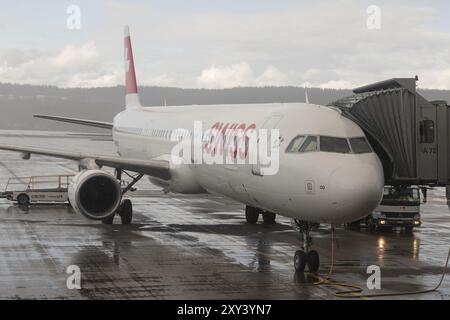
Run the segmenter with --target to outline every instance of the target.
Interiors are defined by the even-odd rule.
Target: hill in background
[[[54,130],[69,131],[96,131],[94,129],[33,118],[33,114],[38,113],[84,118],[105,121],[112,121],[114,115],[123,110],[124,102],[124,86],[97,88],[72,88],[66,89],[47,86],[20,85],[14,84],[0,84],[0,129]],[[228,89],[186,89],[166,87],[140,87],[140,95],[143,105],[152,106],[159,106],[164,105],[164,100],[169,105],[215,104],[293,102],[305,102],[304,88],[298,87],[243,87]],[[309,102],[325,105],[331,102],[352,94],[351,90],[308,88]],[[429,100],[443,100],[450,101],[450,90],[435,90],[423,89],[418,92]]]

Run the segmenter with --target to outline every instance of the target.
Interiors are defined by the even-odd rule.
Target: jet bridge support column
[[[447,204],[450,210],[450,185],[447,185],[446,188],[446,194]]]

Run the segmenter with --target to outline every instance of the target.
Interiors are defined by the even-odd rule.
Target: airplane
[[[301,248],[294,254],[294,267],[296,272],[317,272],[320,264],[319,252],[311,249],[312,241],[310,234],[320,223],[333,225],[357,220],[370,214],[381,201],[384,184],[384,178],[382,164],[370,145],[362,129],[355,123],[342,115],[338,108],[307,103],[287,103],[142,107],[139,98],[129,28],[125,27],[124,43],[125,55],[125,109],[115,116],[112,123],[47,115],[34,115],[41,118],[103,128],[111,131],[118,156],[112,156],[24,146],[0,144],[0,149],[19,152],[25,155],[36,154],[78,161],[80,171],[73,179],[68,190],[70,203],[75,211],[91,219],[111,223],[116,214],[120,216],[122,223],[129,224],[132,220],[132,204],[130,199],[124,199],[125,194],[130,191],[135,183],[145,176],[167,192],[182,193],[212,193],[231,198],[245,205],[245,215],[247,223],[256,224],[261,215],[266,224],[275,223],[276,214],[291,218],[300,233]],[[178,142],[171,139],[172,133],[180,128],[192,135],[195,121],[200,121],[207,128],[216,127],[220,133],[230,129],[278,129],[279,163],[276,174],[267,174],[260,163],[229,164],[207,164],[182,160],[175,161],[171,153]],[[133,181],[123,190],[120,184],[123,173],[134,172]],[[115,175],[104,171],[102,167],[115,168]],[[202,148],[206,149],[208,144],[203,141]],[[240,156],[246,158],[248,154],[240,152]]]

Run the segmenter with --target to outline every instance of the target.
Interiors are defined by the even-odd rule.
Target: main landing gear
[[[133,208],[132,203],[130,199],[124,199],[121,203],[116,213],[121,219],[121,223],[125,225],[132,223],[133,212]],[[133,190],[133,186],[145,175],[141,174],[138,174],[134,176],[131,175],[125,171],[120,169],[116,169],[116,178],[120,181],[122,181],[122,173],[124,173],[132,179],[132,180],[126,187],[122,189],[122,197],[127,191]],[[112,224],[114,219],[115,214],[101,222],[105,224]]]
[[[310,231],[316,227],[317,225],[305,221],[295,220],[296,227],[298,227],[299,234],[299,238],[302,243],[302,249],[295,252],[294,259],[294,266],[296,272],[304,272],[306,266],[308,269],[308,271],[314,273],[318,271],[320,264],[319,253],[315,250],[310,250],[312,243],[312,238],[310,235]]]
[[[252,224],[256,224],[258,220],[260,214],[262,215],[264,223],[267,224],[275,224],[276,216],[276,214],[271,212],[267,212],[257,208],[249,206],[246,206],[245,211],[245,215],[247,223]]]

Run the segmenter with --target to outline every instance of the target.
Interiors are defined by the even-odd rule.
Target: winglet
[[[125,75],[125,83],[126,105],[126,109],[137,109],[141,108],[141,104],[139,98],[137,87],[137,85],[133,55],[129,27],[125,25],[124,30],[124,53]]]

